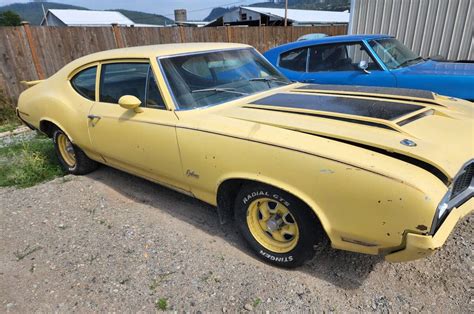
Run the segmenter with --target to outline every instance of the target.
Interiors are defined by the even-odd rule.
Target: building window
[[[247,20],[247,14],[246,13],[242,13],[241,16],[241,20],[243,21]]]

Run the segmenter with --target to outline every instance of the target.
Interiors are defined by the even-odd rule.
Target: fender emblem
[[[191,177],[197,178],[197,179],[199,178],[199,174],[195,173],[193,170],[188,169],[186,172],[186,176]]]

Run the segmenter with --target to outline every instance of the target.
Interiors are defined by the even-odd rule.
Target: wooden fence
[[[281,44],[293,41],[304,34],[315,33],[325,33],[329,35],[335,35],[346,34],[347,28],[343,25],[337,25],[302,27],[223,27],[201,28],[190,27],[124,28],[115,26],[109,27],[42,27],[25,25],[18,27],[0,27],[0,91],[7,100],[8,105],[14,106],[20,93],[24,88],[19,82],[23,80],[34,80],[46,78],[50,76],[66,64],[75,59],[94,52],[116,48],[155,44],[194,42],[232,42],[250,44],[262,52]]]

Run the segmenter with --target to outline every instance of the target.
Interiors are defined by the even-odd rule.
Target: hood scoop
[[[391,101],[380,100],[318,95],[313,94],[280,93],[256,100],[243,107],[247,108],[283,112],[287,113],[312,116],[366,125],[396,131],[402,133],[406,133],[400,126],[435,112],[423,106]]]

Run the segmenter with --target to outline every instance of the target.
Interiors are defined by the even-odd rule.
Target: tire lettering
[[[288,207],[289,205],[290,207],[290,203],[287,201],[282,197],[277,194],[273,194],[273,198],[277,200],[284,205]]]
[[[270,197],[269,193],[264,191],[255,191],[257,192],[253,192],[244,197],[243,202],[245,205],[251,199],[258,196],[263,196]]]
[[[293,256],[281,257],[277,257],[270,254],[262,250],[261,249],[259,253],[264,256],[264,257],[269,259],[273,261],[280,262],[289,262],[293,261]]]

